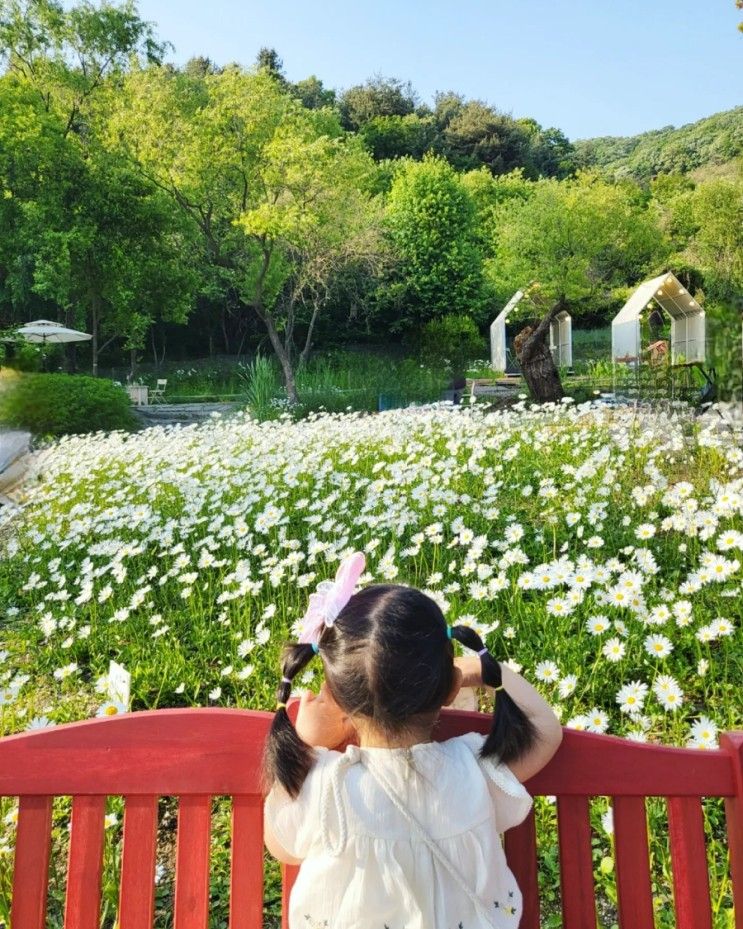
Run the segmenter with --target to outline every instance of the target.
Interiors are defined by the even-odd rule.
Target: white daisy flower
[[[662,635],[651,635],[646,637],[643,644],[646,652],[653,657],[660,658],[664,658],[668,656],[673,649],[673,645],[667,637]]]

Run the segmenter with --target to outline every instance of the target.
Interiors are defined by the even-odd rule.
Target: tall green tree
[[[297,305],[284,299],[299,267],[334,267],[333,261],[346,247],[346,239],[355,240],[366,220],[374,165],[358,137],[344,135],[336,115],[327,109],[306,110],[264,67],[250,74],[232,66],[219,74],[207,74],[201,79],[156,68],[131,72],[114,106],[112,144],[124,146],[142,174],[172,198],[199,236],[213,294],[235,292],[263,323],[282,369],[289,398],[297,400],[292,347],[296,317],[285,310]]]
[[[149,63],[160,63],[168,44],[157,41],[152,25],[139,17],[134,0],[124,0],[120,3],[107,2],[97,5],[87,0],[67,6],[57,0],[0,0],[0,60],[4,59],[9,71],[21,77],[35,90],[47,111],[54,112],[63,120],[63,134],[83,131],[86,121],[86,108],[107,79],[124,71],[134,57]]]
[[[289,86],[290,91],[307,109],[319,109],[325,107],[334,107],[336,103],[336,92],[331,88],[326,88],[321,80],[314,75],[299,81]]]
[[[414,113],[419,104],[419,99],[410,82],[404,82],[395,78],[388,78],[378,75],[361,84],[351,87],[342,94],[339,101],[343,124],[347,129],[356,130],[377,116],[404,116]]]
[[[483,258],[477,234],[475,205],[460,177],[444,159],[427,155],[422,162],[404,160],[400,162],[388,197],[386,219],[390,240],[399,262],[393,282],[388,287],[387,296],[395,315],[390,324],[393,332],[415,327],[430,319],[449,313],[463,313],[478,316],[482,307],[483,295]]]
[[[101,104],[133,56],[156,61],[164,48],[154,40],[150,26],[139,19],[133,4],[79,4],[66,8],[56,2],[8,0],[0,26],[9,70],[0,80],[0,97],[11,102],[10,115],[0,125],[0,176],[9,206],[6,216],[14,233],[2,242],[0,260],[6,266],[6,292],[18,316],[39,297],[69,324],[92,330],[93,371],[97,372],[99,350],[118,337],[131,349],[140,345],[148,320],[158,316],[184,318],[192,273],[180,255],[182,243],[172,222],[175,214],[154,187],[146,188],[120,160],[100,146],[100,138],[106,110]]]
[[[741,341],[741,327],[743,323],[743,177],[736,180],[712,180],[699,185],[691,195],[691,212],[696,228],[689,241],[687,255],[691,263],[702,271],[704,278],[704,288],[712,361],[716,368],[722,392],[727,395],[740,395],[743,387],[743,345]]]

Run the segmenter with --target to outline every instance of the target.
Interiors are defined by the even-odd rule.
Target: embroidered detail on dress
[[[502,770],[502,766],[488,759],[481,759],[481,762],[494,782],[508,795],[514,798],[520,799],[528,795],[526,790],[520,782],[515,777],[512,773],[507,774]]]
[[[494,903],[494,907],[500,911],[505,913],[509,915],[516,915],[517,911],[516,907],[510,904],[504,903],[499,902],[497,899]],[[508,891],[508,897],[512,899],[514,895],[514,891]]]

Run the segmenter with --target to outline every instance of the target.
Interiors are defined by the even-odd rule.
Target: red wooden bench
[[[15,849],[11,929],[44,929],[47,892],[53,796],[72,796],[72,821],[67,868],[65,928],[99,929],[105,797],[122,794],[125,804],[118,929],[150,929],[153,921],[158,797],[178,797],[174,929],[206,929],[208,921],[211,797],[232,797],[230,929],[259,929],[262,925],[263,870],[262,805],[259,784],[260,758],[270,714],[228,709],[179,709],[137,713],[105,720],[91,720],[0,739],[0,796],[20,796]],[[677,929],[711,929],[712,923],[701,797],[724,797],[735,913],[735,929],[743,929],[743,731],[721,736],[721,750],[707,751],[656,746],[566,729],[562,746],[548,765],[525,785],[532,795],[556,795],[564,929],[595,929],[597,923],[589,824],[589,796],[609,795],[613,802],[619,922],[622,929],[653,929],[653,917],[644,796],[667,796]],[[519,929],[539,929],[539,908],[534,810],[523,823],[505,834],[506,856],[524,894],[524,910]],[[446,710],[437,737],[446,738],[474,729],[486,732],[488,717]],[[285,901],[293,874],[286,868],[284,888]]]

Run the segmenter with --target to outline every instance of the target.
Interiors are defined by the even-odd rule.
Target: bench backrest
[[[91,720],[0,739],[0,796],[19,796],[10,929],[44,929],[53,796],[72,796],[72,817],[67,869],[65,929],[99,929],[105,805],[107,795],[125,797],[118,929],[151,929],[153,923],[158,799],[164,796],[178,797],[174,929],[208,929],[211,797],[232,797],[230,929],[259,929],[263,923],[263,875],[261,753],[271,714],[231,709],[174,709],[130,714],[105,720]],[[596,917],[589,808],[590,796],[611,796],[613,805],[618,906],[621,929],[650,929],[654,926],[644,797],[667,796],[677,929],[711,929],[712,923],[701,797],[724,797],[735,913],[735,929],[743,929],[743,732],[724,734],[716,751],[656,746],[566,729],[558,754],[526,786],[530,794],[556,796],[564,929],[596,929]],[[520,929],[539,929],[539,908],[535,822],[533,809],[525,821],[505,834],[506,857],[523,892],[524,906]],[[436,738],[443,739],[474,730],[487,732],[488,716],[445,710]],[[284,897],[288,896],[294,869],[285,869]]]

